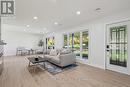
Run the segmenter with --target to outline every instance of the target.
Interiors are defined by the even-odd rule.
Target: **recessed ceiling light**
[[[27,27],[30,27],[30,25],[27,25]]]
[[[58,22],[54,22],[55,25],[58,25]]]
[[[37,20],[39,18],[35,16],[35,17],[32,18],[35,20]]]
[[[79,11],[77,11],[76,14],[79,15],[82,13]]]

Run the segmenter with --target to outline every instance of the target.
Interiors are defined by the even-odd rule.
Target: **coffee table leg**
[[[30,65],[30,60],[28,65],[29,67]]]
[[[45,61],[44,63],[43,61],[44,69],[46,69],[45,65]]]

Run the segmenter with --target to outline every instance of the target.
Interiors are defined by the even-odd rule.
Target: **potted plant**
[[[37,53],[40,54],[42,54],[44,50],[44,44],[43,40],[40,40],[38,44],[38,48],[39,46],[40,48]],[[42,49],[42,50],[41,51],[41,49]]]

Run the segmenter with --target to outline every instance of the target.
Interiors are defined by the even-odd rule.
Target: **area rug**
[[[46,70],[50,73],[50,74],[55,75],[59,73],[61,73],[69,69],[70,69],[74,68],[78,66],[77,64],[73,64],[65,67],[63,68],[60,67],[48,62],[46,62],[45,65]],[[41,66],[44,70],[44,66],[42,65]]]

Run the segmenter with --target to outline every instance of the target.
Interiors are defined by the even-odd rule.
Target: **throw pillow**
[[[53,49],[50,51],[50,56],[57,56],[57,51]]]
[[[67,49],[63,49],[61,52],[61,54],[66,54],[71,53],[71,50]]]
[[[59,59],[60,55],[60,51],[57,56]]]

